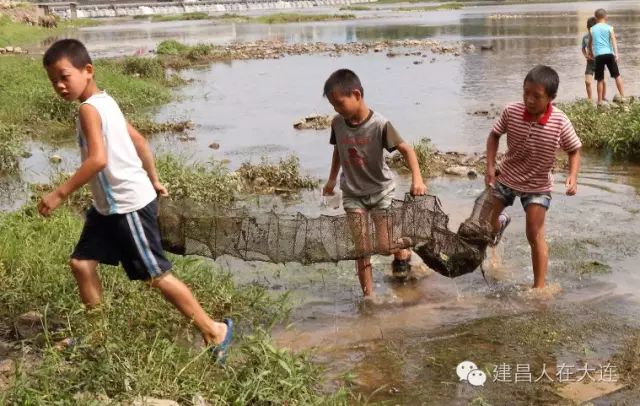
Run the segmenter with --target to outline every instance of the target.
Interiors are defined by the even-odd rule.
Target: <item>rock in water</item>
[[[445,174],[453,175],[458,176],[466,176],[470,174],[471,171],[472,173],[472,168],[465,166],[453,166],[445,169]]]

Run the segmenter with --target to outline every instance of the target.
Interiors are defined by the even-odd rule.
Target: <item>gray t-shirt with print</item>
[[[330,143],[336,146],[339,154],[342,171],[340,181],[340,188],[345,196],[358,197],[376,194],[393,187],[393,182],[392,172],[386,164],[384,150],[392,152],[403,140],[388,120],[379,113],[370,110],[368,118],[357,126],[349,125],[342,116],[338,115],[332,120]]]

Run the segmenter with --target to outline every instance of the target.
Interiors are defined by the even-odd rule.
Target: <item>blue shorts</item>
[[[512,206],[516,197],[520,197],[521,204],[525,210],[531,204],[536,204],[542,206],[548,210],[551,202],[551,194],[547,192],[543,193],[528,193],[516,191],[498,182],[496,182],[493,192],[493,196],[502,201],[505,206]]]
[[[86,212],[86,220],[79,240],[70,258],[85,260],[95,260],[102,264],[115,265],[121,263],[130,280],[147,280],[160,276],[171,269],[171,264],[166,258],[162,247],[157,218],[158,208],[156,199],[141,209],[130,213],[122,214],[102,215],[93,206]]]

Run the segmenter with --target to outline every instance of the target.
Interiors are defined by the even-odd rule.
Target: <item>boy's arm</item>
[[[411,195],[416,196],[420,196],[426,194],[427,188],[423,180],[420,169],[417,157],[413,147],[405,142],[402,142],[396,146],[397,150],[403,155],[411,171],[412,175],[412,183],[410,191]]]
[[[613,27],[612,27],[610,32],[610,36],[612,44],[614,49],[614,53],[616,61],[618,61],[619,57],[619,54],[617,41],[615,33]]]
[[[137,154],[141,160],[144,169],[147,173],[152,184],[157,193],[161,196],[168,196],[168,192],[165,186],[160,182],[155,165],[153,154],[145,137],[140,134],[131,124],[127,122],[127,128],[130,136],[135,147]]]
[[[492,130],[488,137],[486,146],[487,166],[485,177],[485,182],[486,186],[493,187],[495,186],[495,169],[496,157],[499,145],[499,140],[502,135]]]
[[[589,55],[591,55],[593,58],[593,39],[592,35],[591,30],[589,30],[589,34],[588,49],[587,51]]]
[[[88,104],[82,104],[79,109],[79,118],[82,130],[87,142],[87,157],[73,175],[65,182],[52,192],[44,196],[38,205],[38,210],[42,216],[49,216],[62,202],[67,197],[82,186],[87,183],[103,169],[107,166],[107,154],[103,138],[101,118],[97,110],[92,106]]]
[[[335,145],[333,150],[331,166],[329,178],[323,189],[323,195],[333,195],[336,184],[337,177],[340,169],[340,159],[338,149]]]
[[[580,163],[580,148],[573,151],[568,152],[569,162],[569,175],[566,181],[566,194],[573,197],[577,192],[577,177],[579,169]]]

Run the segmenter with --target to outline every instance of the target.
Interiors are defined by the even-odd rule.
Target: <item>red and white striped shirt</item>
[[[507,134],[507,151],[499,167],[500,173],[497,178],[499,182],[516,191],[528,193],[543,193],[552,191],[552,176],[551,171],[553,167],[557,150],[561,149],[567,152],[578,150],[582,145],[570,121],[564,113],[550,103],[544,115],[537,122],[527,111],[524,103],[518,102],[507,105],[495,123],[492,131],[498,135]]]

